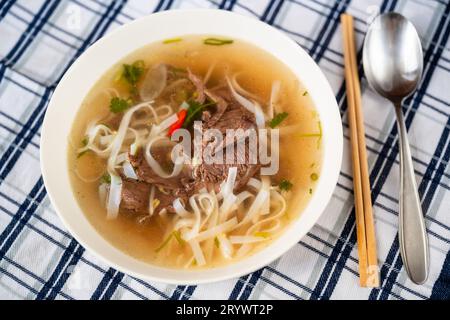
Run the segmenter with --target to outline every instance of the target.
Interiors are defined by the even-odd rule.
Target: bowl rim
[[[342,161],[343,143],[341,117],[335,97],[329,83],[319,67],[303,48],[282,32],[258,20],[229,11],[210,9],[191,9],[159,12],[142,17],[119,27],[97,41],[79,56],[66,72],[54,91],[47,108],[41,132],[40,148],[41,170],[49,198],[63,224],[77,241],[90,252],[117,270],[141,279],[172,284],[181,284],[190,285],[215,282],[238,277],[255,271],[274,261],[295,245],[315,224],[325,209],[332,195],[338,179]],[[95,83],[112,64],[100,73],[101,66],[91,67],[94,62],[99,65],[104,64],[99,59],[105,51],[118,45],[113,43],[119,39],[135,41],[127,38],[129,32],[161,22],[171,21],[195,21],[184,29],[190,29],[198,19],[217,23],[216,28],[223,28],[225,32],[177,32],[170,29],[161,31],[150,43],[188,34],[218,34],[229,36],[249,42],[281,60],[299,79],[309,92],[321,119],[323,134],[322,138],[323,156],[321,173],[314,193],[300,214],[281,235],[267,246],[249,257],[218,267],[195,270],[188,270],[159,267],[138,260],[117,249],[99,234],[95,227],[90,224],[76,201],[68,178],[67,157],[67,135],[53,133],[58,129],[70,132],[74,115],[68,127],[62,120],[65,115],[58,106],[66,104],[67,98],[73,97],[76,101],[84,100],[89,83]],[[71,88],[77,85],[86,93],[77,96],[71,93]],[[88,72],[88,81],[82,83],[79,78],[82,71]],[[267,47],[262,40],[267,38],[273,43],[272,47]],[[294,61],[296,65],[289,65],[279,56]],[[139,49],[142,45],[128,50],[127,54],[122,54],[122,59],[130,52]],[[81,103],[74,107],[75,101],[67,104],[77,111]],[[247,39],[247,32],[256,36],[257,40]],[[55,148],[65,150],[65,154],[52,152]],[[300,66],[307,71],[303,74],[299,73]],[[241,33],[243,26],[249,29]],[[302,81],[309,76],[310,82]],[[227,27],[219,25],[224,21]]]

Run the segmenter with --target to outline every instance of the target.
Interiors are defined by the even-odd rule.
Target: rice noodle
[[[255,116],[256,123],[258,128],[264,128],[265,126],[266,118],[259,104],[255,101],[253,102],[247,99],[238,93],[236,91],[233,87],[233,86],[228,77],[226,77],[227,82],[229,86],[231,92],[234,98],[246,109],[250,112],[254,114]]]
[[[208,69],[208,70],[203,79],[204,84],[206,85],[213,72],[214,69],[217,63],[217,61],[214,61],[210,66]]]
[[[280,114],[280,110],[278,110],[277,105],[278,98],[280,89],[281,83],[278,79],[272,83],[271,93],[268,108],[268,116],[271,120],[274,116],[275,112]]]
[[[250,178],[247,183],[247,185],[252,187],[256,189],[257,190],[259,190],[261,187],[261,181],[254,178]]]
[[[231,78],[231,82],[235,89],[238,93],[252,99],[256,101],[259,101],[260,99],[258,96],[242,88],[238,82],[237,79],[240,73],[235,73]]]
[[[177,156],[173,169],[172,173],[167,173],[162,169],[160,165],[156,160],[151,153],[151,148],[153,144],[157,141],[165,140],[171,142],[167,137],[163,136],[157,136],[150,139],[147,144],[145,150],[145,157],[148,164],[154,172],[162,178],[167,178],[165,179],[171,178],[177,176],[182,171],[184,164],[184,156]]]
[[[151,188],[149,200],[149,215],[152,216],[154,212],[155,206],[154,208],[155,192],[155,186],[153,185],[152,184]]]
[[[112,130],[103,124],[99,124],[91,123],[88,127],[86,134],[87,142],[85,146],[76,150],[79,154],[88,150],[91,150],[99,156],[104,158],[108,156],[112,148],[112,144],[103,144],[107,147],[101,148],[95,144],[97,140],[102,144],[102,137],[107,136],[112,136]],[[98,139],[97,138],[100,136],[100,138]]]
[[[188,242],[193,252],[195,260],[198,266],[201,266],[206,264],[206,262],[201,248],[199,244],[196,240],[191,240]]]
[[[113,219],[117,218],[119,210],[120,202],[121,202],[122,184],[122,180],[118,175],[112,174],[111,175],[111,180],[109,193],[108,197],[107,208],[107,219]]]
[[[217,238],[219,242],[219,247],[224,258],[225,257],[227,259],[231,259],[231,258],[233,254],[233,247],[231,243],[228,239],[224,234],[219,234],[217,237]]]
[[[232,194],[235,186],[235,183],[237,175],[237,167],[230,167],[228,171],[227,179],[226,179],[225,183],[222,184],[221,187],[220,191],[223,198],[224,198],[230,194]]]
[[[229,239],[232,244],[243,244],[259,242],[267,240],[267,239],[263,237],[251,236],[230,236],[230,239]]]
[[[106,206],[106,202],[108,194],[108,185],[105,183],[101,183],[99,187],[99,197],[100,203],[104,206]]]
[[[115,169],[116,159],[120,151],[126,134],[128,130],[129,125],[134,112],[148,106],[150,102],[144,102],[146,103],[141,103],[133,107],[126,112],[123,117],[116,135],[111,145],[111,152],[109,157],[107,166],[110,173],[115,173]]]
[[[132,166],[129,161],[124,161],[122,166],[123,168],[123,172],[125,176],[126,177],[134,180],[138,180],[138,178],[135,172],[133,167]]]
[[[198,234],[194,239],[200,242],[216,236],[221,233],[224,233],[230,231],[238,222],[236,217],[234,217],[229,220],[225,222],[207,230]]]
[[[190,217],[191,215],[184,207],[182,203],[180,198],[178,198],[173,201],[173,206],[176,212],[180,217],[185,218]]]

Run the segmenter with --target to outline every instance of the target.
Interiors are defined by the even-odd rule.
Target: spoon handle
[[[401,103],[396,103],[395,107],[397,119],[397,124],[399,135],[400,177],[400,199],[399,204],[400,208],[399,217],[399,240],[402,259],[405,267],[410,279],[417,284],[421,284],[425,282],[428,276],[429,264],[428,240],[420,200],[418,193],[406,128],[401,107]]]

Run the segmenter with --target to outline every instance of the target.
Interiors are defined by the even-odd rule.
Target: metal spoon
[[[371,87],[378,93],[391,101],[395,107],[399,137],[400,170],[400,188],[399,239],[402,259],[409,277],[414,283],[421,284],[425,282],[428,276],[429,264],[428,242],[420,200],[418,195],[410,149],[401,106],[403,100],[415,91],[421,78],[423,66],[423,57],[421,43],[413,24],[400,14],[394,13],[387,13],[377,17],[369,28],[365,39],[363,51],[363,64],[366,77]]]

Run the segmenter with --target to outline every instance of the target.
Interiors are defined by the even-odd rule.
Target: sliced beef
[[[197,96],[196,101],[200,103],[204,103],[205,99],[205,86],[201,78],[191,72],[192,71],[188,69],[188,77],[194,85],[196,88]]]
[[[124,210],[142,213],[149,213],[149,204],[151,189],[151,185],[145,182],[128,179],[122,179],[122,195],[120,208]],[[159,205],[155,209],[155,214],[165,208],[169,212],[174,212],[172,204],[176,197],[168,191],[160,189],[155,186],[155,192],[154,199],[159,199]]]
[[[171,178],[163,178],[156,174],[151,168],[148,164],[142,151],[143,150],[139,150],[137,154],[133,155],[129,154],[129,158],[131,165],[132,165],[139,180],[150,184],[154,184],[162,187],[166,189],[172,190],[180,188],[179,177]],[[152,148],[152,154],[155,159],[159,163],[168,163],[170,160],[170,156],[167,155],[165,148],[156,148]]]
[[[220,92],[214,92],[208,95],[213,101],[221,101],[225,107],[226,110],[219,108],[211,115],[204,116],[205,120],[203,125],[205,129],[217,129],[222,133],[224,142],[227,129],[256,129],[255,119],[254,115],[244,108],[234,100],[229,92],[223,90]],[[229,167],[237,167],[237,175],[235,191],[241,190],[247,183],[249,179],[257,174],[260,168],[260,164],[250,164],[248,142],[245,146],[244,154],[240,154],[236,144],[234,149],[235,153],[234,157],[235,163],[215,164],[210,164],[202,163],[195,169],[195,177],[209,185],[218,185],[227,178]],[[207,145],[212,141],[204,141],[204,150]],[[225,146],[223,144],[223,153],[225,156]]]
[[[150,185],[144,182],[140,182],[132,180],[126,179],[122,179],[122,197],[120,205],[121,209],[130,210],[138,212],[148,212],[149,199],[151,187]]]

